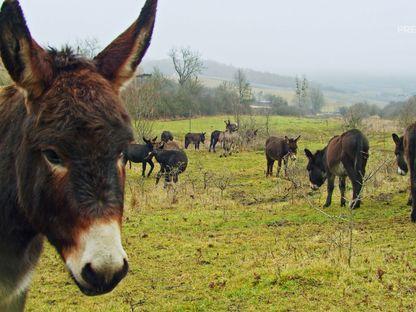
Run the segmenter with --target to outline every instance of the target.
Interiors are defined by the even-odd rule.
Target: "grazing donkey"
[[[277,173],[276,175],[278,178],[282,164],[282,160],[284,163],[284,168],[285,176],[287,176],[287,169],[288,159],[296,160],[297,150],[298,148],[297,143],[300,138],[300,136],[294,139],[286,137],[282,138],[272,136],[267,139],[265,147],[265,152],[267,163],[267,169],[266,176],[272,176],[274,163],[276,160],[278,163]]]
[[[155,147],[157,143],[156,144],[157,136],[152,140],[148,140],[143,137],[144,144],[130,144],[124,152],[125,160],[126,162],[129,161],[130,168],[131,170],[131,162],[138,163],[142,163],[142,176],[145,177],[146,165],[149,164],[151,168],[147,176],[148,177],[150,176],[154,168],[154,164],[151,159],[148,159],[147,156],[152,152]]]
[[[228,130],[230,132],[234,132],[238,131],[238,125],[235,123],[231,123],[229,119],[227,120],[229,121],[224,121],[224,122],[226,125],[226,130]]]
[[[223,150],[223,152],[220,156],[220,157],[224,157],[231,156],[232,153],[236,146],[240,141],[240,135],[236,132],[230,132],[228,129],[226,132],[225,130],[223,137],[221,138],[221,142]]]
[[[369,155],[369,144],[367,139],[358,129],[353,129],[331,139],[328,144],[324,149],[312,154],[310,150],[305,149],[305,154],[309,160],[307,167],[312,190],[317,190],[328,178],[328,193],[325,207],[329,207],[331,203],[334,186],[335,177],[339,176],[339,186],[341,194],[341,206],[345,206],[346,201],[345,199],[346,177],[350,178],[353,188],[353,199],[350,206],[352,208],[356,208],[360,207],[361,199],[360,201],[363,178],[365,174],[366,165]]]
[[[150,43],[155,21],[157,0],[147,0],[139,18],[121,35],[91,61],[73,54],[68,47],[62,51],[42,49],[30,35],[18,0],[4,0],[0,13],[0,53],[5,66],[16,85],[0,89],[0,300],[0,311],[23,311],[32,273],[41,254],[45,236],[59,253],[75,283],[85,295],[99,295],[109,292],[124,278],[128,270],[127,257],[121,242],[121,228],[124,200],[125,166],[123,151],[133,139],[130,119],[119,96],[120,89],[134,74]]]
[[[200,149],[200,143],[204,144],[205,142],[205,134],[207,133],[203,132],[205,133],[190,133],[186,134],[185,139],[185,149],[187,149],[189,145],[189,144],[193,143],[195,147],[195,149]]]
[[[211,134],[210,143],[209,152],[213,151],[215,154],[216,150],[216,146],[219,142],[221,144],[223,140],[225,133],[225,131],[214,130]],[[238,125],[230,122],[230,120],[226,121],[223,122],[226,124],[226,131],[227,129],[230,133],[238,131]]]
[[[412,206],[411,221],[416,223],[416,124],[413,124],[407,127],[403,136],[399,137],[395,134],[392,135],[394,141],[396,146],[395,151],[398,168],[398,174],[402,175],[406,175],[409,170],[410,172],[410,183],[411,189],[410,196],[407,204]]]
[[[161,142],[158,148],[160,149],[167,150],[181,150],[181,148],[178,142],[174,141],[168,141],[167,143],[163,142]]]
[[[249,129],[245,131],[245,133],[244,138],[247,144],[254,140],[257,136],[259,129]]]
[[[217,143],[221,143],[224,136],[224,131],[223,131],[216,130],[211,133],[210,143],[209,152],[213,151],[215,154],[216,150],[215,148],[217,144]]]
[[[161,177],[164,176],[165,178],[165,185],[173,180],[174,183],[177,183],[179,174],[184,172],[186,170],[188,163],[188,159],[185,152],[182,150],[164,150],[163,143],[159,149],[155,149],[149,154],[149,158],[155,157],[161,167],[159,172],[156,177],[156,185],[158,184]]]
[[[172,140],[174,139],[172,133],[169,131],[163,131],[161,135],[161,141],[167,143],[170,141],[174,141]]]

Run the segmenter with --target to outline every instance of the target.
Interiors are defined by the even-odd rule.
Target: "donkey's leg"
[[[266,177],[268,176],[272,176],[273,168],[274,164],[274,160],[273,160],[269,158],[267,158],[267,170]]]
[[[164,171],[165,171],[163,167],[162,167],[158,173],[157,172],[156,179],[156,185],[158,184],[160,179],[164,173]]]
[[[279,176],[281,169],[282,163],[282,159],[278,159],[278,165],[277,170],[276,177],[280,177]]]
[[[171,177],[172,173],[167,171],[166,170],[164,177],[164,188],[168,187],[167,186],[171,181]]]
[[[149,172],[148,173],[147,177],[151,177],[150,176],[154,169],[154,165],[153,161],[149,159],[148,162],[150,166],[151,167]]]
[[[216,146],[218,142],[218,140],[214,140],[213,143],[213,152],[216,153]]]
[[[288,165],[288,158],[284,158],[286,159],[283,159],[284,165],[284,172],[286,178],[288,175],[287,171]]]
[[[146,166],[147,162],[145,161],[143,161],[142,164],[142,177],[145,177]]]
[[[356,172],[356,171],[353,164],[346,164],[344,166],[352,183],[353,193],[352,201],[350,204],[350,208],[354,209],[360,207],[361,201],[360,196],[361,198],[361,193],[363,178],[361,172]]]
[[[326,202],[324,206],[324,207],[328,207],[331,205],[332,197],[333,192],[335,187],[334,183],[335,181],[335,177],[334,175],[330,175],[328,176],[327,185],[327,197]]]
[[[344,207],[346,204],[345,194],[346,188],[346,178],[345,176],[343,177],[339,177],[339,186],[341,197],[341,207]]]

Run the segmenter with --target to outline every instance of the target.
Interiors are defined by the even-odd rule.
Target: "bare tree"
[[[161,86],[165,77],[159,73],[152,75],[138,75],[135,79],[124,91],[123,89],[122,97],[125,103],[127,109],[132,119],[134,128],[138,139],[140,141],[142,137],[149,137],[152,135],[154,123],[154,114],[155,106],[160,100],[160,92]]]
[[[97,38],[91,37],[92,38],[78,39],[76,41],[74,47],[77,54],[84,56],[91,59],[93,58],[101,51],[101,47]]]
[[[237,124],[240,124],[240,120],[241,114],[247,111],[249,105],[253,98],[252,91],[251,87],[243,70],[242,69],[238,69],[234,77],[234,86],[236,89],[238,96],[238,102],[235,103],[234,108],[234,112]]]
[[[406,103],[400,111],[400,114],[398,119],[399,121],[399,126],[403,128],[404,129],[416,121],[416,96],[413,96],[408,99]]]
[[[169,53],[169,56],[173,62],[174,68],[178,76],[178,83],[182,86],[196,79],[197,77],[202,71],[204,67],[203,61],[201,59],[201,55],[197,52],[193,51],[189,48],[182,48],[179,50],[173,47]]]
[[[321,112],[322,108],[325,104],[325,100],[324,95],[320,88],[318,87],[311,87],[309,91],[309,99],[311,106],[311,108],[314,113],[318,113]]]
[[[306,109],[307,103],[308,91],[309,87],[309,83],[305,76],[304,78],[303,76],[302,80],[297,77],[295,79],[295,101],[298,108],[302,109]]]

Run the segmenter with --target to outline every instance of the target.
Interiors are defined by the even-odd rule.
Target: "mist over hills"
[[[393,101],[401,101],[411,96],[416,94],[416,77],[378,77],[367,75],[344,75],[341,73],[338,75],[317,75],[313,77],[307,76],[311,84],[320,87],[324,93],[326,98],[337,106],[348,105],[364,101],[381,106],[384,106]],[[252,86],[265,92],[279,93],[279,91],[286,93],[294,91],[295,85],[295,77],[268,72],[259,71],[251,69],[243,69],[248,79]],[[204,69],[200,76],[203,82],[212,81],[219,83],[222,81],[232,81],[238,68],[232,65],[223,64],[212,60],[204,60]],[[156,68],[164,74],[170,77],[174,76],[175,72],[170,59],[164,59],[160,60],[149,60],[144,62],[141,66],[145,73],[150,73]],[[304,76],[300,73],[299,77]]]
[[[280,75],[272,73],[258,71],[250,69],[243,69],[248,79],[253,86],[262,86],[260,85],[282,88],[293,88],[295,81],[294,77]],[[200,76],[202,77],[230,81],[234,79],[235,72],[239,69],[237,67],[220,63],[212,60],[204,60],[204,69]],[[170,76],[175,74],[174,68],[170,59],[164,59],[162,60],[154,60],[145,62],[141,65],[145,72],[151,72],[154,68],[158,68],[163,74]]]

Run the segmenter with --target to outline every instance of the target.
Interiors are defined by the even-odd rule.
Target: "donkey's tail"
[[[363,178],[365,174],[364,161],[368,159],[369,154],[368,153],[368,148],[366,148],[365,139],[366,138],[360,137],[357,141],[356,147],[355,160],[355,170],[359,175],[362,179]]]
[[[216,142],[215,143],[216,139],[216,136],[213,134],[211,134],[210,141],[210,146],[209,150],[210,152],[213,147],[214,149],[214,146]]]

